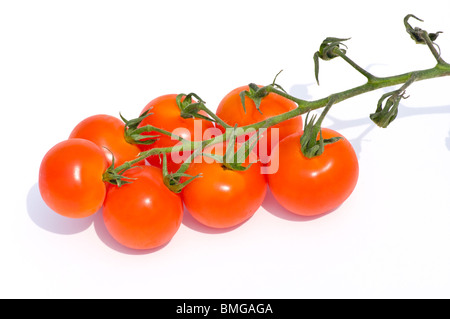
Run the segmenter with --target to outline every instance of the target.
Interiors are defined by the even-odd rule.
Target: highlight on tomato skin
[[[107,230],[115,240],[127,248],[139,250],[146,250],[160,247],[168,243],[178,231],[183,217],[183,204],[179,195],[172,192],[164,185],[162,173],[159,168],[148,165],[132,168],[124,173],[126,177],[134,179],[132,183],[119,186],[111,185],[108,189],[103,208],[103,219]]]
[[[74,138],[63,141],[52,147],[46,154],[41,163],[39,173],[39,188],[42,198],[49,208],[63,216],[71,218],[82,218],[90,216],[97,212],[101,207],[104,201],[106,193],[106,186],[102,179],[102,175],[109,165],[102,149],[93,142],[83,139]]]
[[[325,151],[320,155],[309,159],[303,155],[300,148],[300,140],[301,132],[288,136],[279,143],[274,150],[275,155],[271,160],[278,169],[275,173],[267,175],[269,187],[275,199],[285,208],[295,214],[303,216],[317,216],[332,211],[341,205],[351,195],[357,184],[359,173],[359,166],[356,154],[350,142],[337,132],[323,127],[322,132],[324,139],[339,136],[343,137],[336,142],[325,146]]]
[[[117,167],[123,164],[127,161],[131,161],[138,157],[140,150],[137,146],[127,142],[124,137],[124,131],[125,125],[122,120],[113,116],[104,114],[98,114],[86,118],[81,121],[75,126],[70,134],[69,138],[81,138],[89,140],[101,147],[107,157],[109,165],[111,165],[114,156],[114,166]],[[139,165],[142,165],[146,162],[142,161]]]

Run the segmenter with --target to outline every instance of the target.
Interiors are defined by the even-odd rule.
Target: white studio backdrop
[[[196,92],[213,111],[223,96],[236,87],[250,83],[269,84],[281,69],[278,81],[289,93],[304,99],[316,99],[362,84],[365,79],[341,60],[320,61],[320,87],[315,82],[312,56],[327,36],[348,38],[348,55],[363,67],[380,76],[393,75],[434,66],[435,61],[426,46],[416,45],[404,30],[403,17],[411,12],[425,21],[409,21],[429,31],[443,31],[437,40],[444,58],[450,59],[450,4],[446,1],[428,1],[426,7],[418,1],[380,1],[370,4],[359,1],[338,1],[305,2],[279,1],[0,1],[0,104],[2,108],[2,181],[0,190],[3,206],[0,227],[0,297],[7,298],[368,298],[449,297],[450,277],[450,167],[450,77],[414,83],[407,91],[409,98],[402,100],[398,117],[387,129],[378,128],[368,118],[385,90],[381,89],[340,103],[332,108],[324,124],[348,137],[357,152],[360,163],[360,179],[352,196],[334,212],[314,219],[299,218],[282,209],[269,193],[263,205],[251,220],[231,231],[214,231],[198,225],[187,213],[178,232],[167,246],[152,252],[136,252],[120,247],[106,232],[99,212],[90,219],[68,220],[50,211],[41,199],[37,185],[40,161],[49,148],[68,136],[73,127],[85,117],[103,113],[131,118],[138,114],[149,101],[162,94]]]

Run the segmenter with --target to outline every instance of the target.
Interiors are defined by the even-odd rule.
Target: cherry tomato
[[[151,108],[150,112],[151,114],[144,119],[139,126],[152,125],[156,127],[167,131],[192,141],[202,141],[206,130],[215,128],[214,124],[210,121],[202,119],[186,118],[181,117],[181,113],[176,101],[177,94],[169,94],[158,97],[147,104],[142,111],[142,114]],[[139,145],[142,152],[153,148],[170,147],[179,144],[178,140],[173,139],[169,136],[156,132],[143,133],[149,135],[158,135],[157,141],[150,145]],[[184,160],[189,157],[192,152],[188,151],[182,152],[167,153],[167,164],[169,172],[176,172]],[[162,156],[154,155],[147,158],[147,160],[151,165],[162,168]],[[207,115],[203,113],[201,115]]]
[[[102,148],[107,158],[110,166],[114,155],[115,167],[122,165],[124,162],[132,160],[138,157],[140,150],[137,146],[127,142],[124,137],[124,125],[123,121],[113,116],[101,114],[86,118],[79,123],[78,123],[71,133],[69,138],[80,138],[90,140]],[[137,164],[140,165],[145,164],[145,160],[141,162]]]
[[[111,185],[108,190],[103,209],[103,216],[106,228],[114,239],[126,247],[134,249],[150,249],[158,247],[168,243],[178,230],[182,220],[183,214],[183,205],[180,196],[170,191],[164,184],[161,169],[147,165],[133,168],[125,172],[125,177],[134,178],[130,184],[126,184],[119,187]]]
[[[245,96],[245,101],[246,111],[244,111],[239,93],[250,88],[247,86],[241,86],[228,93],[220,102],[216,111],[216,115],[220,117],[227,124],[233,126],[237,125],[240,127],[260,122],[270,117],[281,114],[296,108],[297,104],[277,94],[271,93],[262,99],[260,106],[261,113],[258,111],[253,101],[249,98]],[[301,131],[303,127],[303,121],[300,115],[298,116],[268,128],[266,132],[260,136],[257,151],[263,163],[267,163],[272,149],[278,142],[289,135]],[[279,137],[272,142],[272,136],[273,128],[278,129]]]
[[[192,176],[203,175],[195,179],[182,189],[182,198],[187,209],[194,218],[201,223],[207,226],[215,228],[228,228],[241,224],[253,216],[264,200],[267,188],[267,183],[264,176],[260,172],[261,167],[259,162],[253,163],[251,167],[245,171],[232,170],[225,168],[223,164],[206,156],[198,156],[191,164],[185,173]],[[203,152],[221,155],[223,155],[224,145],[219,145],[214,147],[206,148]],[[248,162],[244,164],[248,166]]]
[[[329,212],[341,205],[352,193],[357,183],[359,172],[358,160],[354,150],[349,141],[344,138],[334,143],[326,145],[324,151],[321,155],[311,158],[304,157],[300,149],[300,139],[301,133],[296,133],[285,138],[273,149],[271,163],[279,168],[275,173],[267,175],[269,187],[275,198],[284,208],[298,215],[309,216],[317,215]],[[342,135],[330,129],[324,128],[322,132],[324,139]]]
[[[59,143],[50,149],[46,154],[41,162],[39,174],[39,187],[41,195],[44,201],[52,210],[61,215],[73,218],[82,218],[92,215],[100,209],[103,203],[106,193],[106,185],[102,180],[102,176],[108,166],[107,160],[102,149],[92,142],[87,140],[74,138]]]

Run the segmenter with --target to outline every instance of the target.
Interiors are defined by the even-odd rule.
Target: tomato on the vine
[[[300,140],[302,132],[291,135],[282,140],[273,151],[271,163],[279,168],[275,173],[267,175],[269,187],[274,197],[284,208],[298,215],[311,216],[322,214],[332,211],[342,204],[352,193],[357,183],[359,172],[359,167],[357,157],[351,143],[340,134],[330,129],[322,128],[323,139],[342,136],[341,139],[331,144],[326,145],[323,154],[310,158],[305,157],[301,151]]]
[[[39,189],[43,200],[52,210],[61,215],[72,218],[81,218],[89,216],[93,214],[99,210],[103,204],[106,193],[106,186],[102,179],[103,174],[108,167],[107,160],[102,149],[92,142],[84,139],[73,138],[60,142],[48,151],[41,162],[39,174]]]
[[[75,126],[70,135],[69,138],[80,138],[90,140],[102,148],[107,158],[110,166],[114,155],[115,167],[119,166],[128,161],[136,159],[140,153],[140,149],[136,145],[128,143],[125,139],[124,134],[125,125],[123,121],[113,116],[102,114],[97,114],[89,117],[83,120]],[[144,160],[143,162],[138,164],[144,164]]]
[[[235,126],[236,124],[240,127],[260,122],[266,119],[292,110],[296,108],[297,104],[290,100],[277,94],[270,93],[262,99],[258,110],[254,102],[249,97],[245,97],[245,112],[242,104],[240,94],[243,90],[248,90],[250,86],[241,86],[228,93],[220,102],[216,111],[216,115],[222,119],[226,123],[231,126]],[[267,156],[269,156],[274,146],[281,140],[291,134],[301,131],[303,127],[303,121],[300,115],[282,122],[267,129],[265,133],[260,135],[257,151],[262,158],[263,163],[267,162]],[[272,144],[272,128],[278,129],[278,139],[274,139]],[[264,145],[268,147],[261,149]]]
[[[140,123],[139,127],[143,127],[149,125],[165,130],[181,137],[187,140],[196,141],[202,141],[206,130],[211,129],[215,127],[213,122],[204,119],[190,118],[183,118],[176,100],[177,94],[168,94],[156,98],[147,104],[142,111],[141,114],[149,110],[150,114]],[[179,141],[164,134],[153,131],[142,133],[142,135],[158,136],[155,142],[149,145],[138,145],[142,152],[154,148],[169,147],[177,145]],[[167,153],[167,166],[169,172],[174,172],[178,170],[184,160],[190,156],[191,151]],[[146,159],[151,165],[162,168],[162,157],[158,155],[152,155]],[[206,115],[203,111],[199,114]]]
[[[112,185],[109,188],[105,200],[103,210],[103,217],[107,230],[116,241],[129,248],[136,249],[150,249],[159,247],[169,242],[178,230],[182,220],[183,214],[183,205],[180,196],[172,192],[164,184],[161,169],[147,165],[130,168],[124,174],[125,177],[130,179],[131,183],[120,186]]]
[[[205,225],[214,228],[230,228],[241,224],[253,216],[264,200],[267,188],[267,183],[264,176],[261,173],[261,166],[259,162],[255,162],[246,170],[241,171],[229,169],[217,160],[209,158],[207,155],[199,155],[190,165],[185,174],[192,176],[202,175],[196,178],[184,187],[181,192],[183,200],[187,210],[196,220]],[[218,155],[224,155],[225,144],[218,144],[207,148],[203,152]],[[250,156],[242,165],[248,167],[250,160]]]

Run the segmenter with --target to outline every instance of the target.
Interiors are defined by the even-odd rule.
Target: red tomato
[[[182,118],[180,110],[176,102],[177,94],[170,94],[161,96],[153,100],[146,105],[141,114],[151,108],[150,113],[153,113],[143,120],[139,126],[151,125],[175,134],[191,141],[201,141],[207,129],[214,129],[214,123],[204,119]],[[157,141],[150,145],[139,145],[140,149],[144,151],[154,148],[167,147],[177,145],[179,141],[161,133],[153,132],[143,133],[149,135],[158,135]],[[193,152],[188,151],[184,152],[167,153],[168,172],[176,172],[183,162]],[[151,165],[162,168],[162,156],[154,155],[146,159]],[[207,115],[203,113],[201,115]]]
[[[122,165],[124,162],[132,160],[138,157],[140,150],[137,146],[127,142],[124,137],[124,125],[123,121],[115,117],[108,115],[99,114],[87,118],[80,122],[72,131],[69,138],[80,138],[90,140],[102,148],[107,158],[110,166],[114,155],[115,167]],[[146,161],[142,161],[140,164],[144,164]]]
[[[254,163],[248,170],[244,171],[231,170],[224,167],[223,164],[205,156],[200,156],[195,159],[186,172],[186,173],[192,176],[203,174],[191,182],[183,188],[181,193],[186,208],[195,219],[204,225],[215,228],[227,228],[239,225],[252,217],[262,203],[266,194],[267,184],[264,176],[260,172],[261,167],[259,162]],[[204,153],[208,153],[223,155],[223,150],[224,146],[222,144],[204,149]]]
[[[240,127],[260,122],[270,117],[287,112],[296,108],[297,104],[285,98],[273,93],[271,93],[262,99],[260,106],[261,113],[258,111],[253,101],[249,98],[245,96],[245,101],[246,111],[244,111],[239,93],[250,88],[247,86],[241,86],[228,93],[222,100],[218,106],[216,113],[224,122],[231,126],[235,126],[236,124]],[[303,122],[301,116],[298,116],[271,127],[265,133],[261,135],[258,146],[258,152],[263,163],[266,163],[273,147],[281,140],[289,135],[301,131],[303,127]],[[279,138],[272,141],[272,128],[278,128]],[[266,148],[262,147],[266,144]]]
[[[301,133],[296,133],[284,139],[273,149],[271,163],[279,169],[273,174],[267,175],[269,186],[275,198],[284,208],[298,215],[311,216],[330,212],[342,204],[352,193],[357,183],[359,172],[358,160],[353,148],[349,141],[344,138],[334,143],[326,145],[324,151],[321,155],[311,158],[304,157],[300,149],[300,139]],[[322,133],[324,139],[342,135],[330,129],[323,128]]]
[[[70,139],[59,143],[49,150],[41,162],[39,174],[39,187],[41,195],[44,201],[52,210],[61,215],[73,218],[80,218],[90,216],[99,210],[103,203],[106,192],[106,185],[102,180],[102,176],[108,166],[103,150],[98,146],[90,141],[82,139]]]
[[[158,247],[168,243],[178,230],[182,220],[183,214],[183,206],[180,196],[172,192],[164,185],[162,173],[160,169],[150,166],[135,167],[125,172],[125,176],[131,178],[136,178],[130,184],[126,184],[120,187],[111,184],[108,190],[103,209],[103,216],[106,228],[114,239],[126,247],[134,249],[150,249]]]

